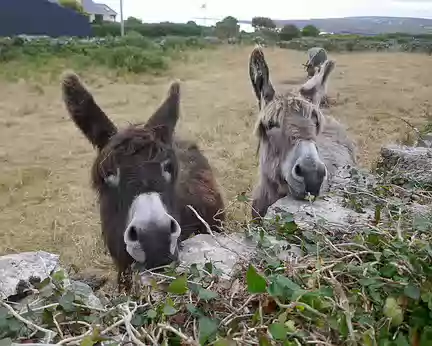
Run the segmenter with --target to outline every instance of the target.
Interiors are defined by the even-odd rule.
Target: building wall
[[[112,16],[106,15],[103,16],[103,21],[107,21],[114,22],[115,20],[116,19]],[[89,22],[93,22],[95,19],[96,15],[92,14],[90,14],[89,17]]]
[[[22,34],[29,35],[46,35],[51,37],[68,36],[73,36],[84,37],[93,36],[91,27],[87,17],[77,13],[69,9],[61,7],[47,0],[0,0],[0,36],[13,36]]]

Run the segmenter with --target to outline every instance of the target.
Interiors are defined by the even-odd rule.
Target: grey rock
[[[286,197],[279,200],[269,208],[266,218],[273,218],[284,213],[289,213],[293,214],[294,220],[299,227],[303,230],[310,230],[315,228],[318,223],[320,226],[331,228],[332,232],[345,233],[349,233],[361,228],[368,224],[373,216],[373,211],[366,209],[364,213],[358,213],[351,209],[342,206],[343,202],[342,198],[338,196],[327,196],[312,203],[296,200],[290,197]]]
[[[220,270],[222,279],[230,279],[237,269],[240,262],[249,262],[257,252],[257,240],[252,238],[247,237],[241,233],[230,234],[230,235],[216,233],[213,236],[209,234],[200,234],[186,240],[182,244],[182,248],[180,252],[180,265],[179,270],[190,267],[191,265],[196,264],[198,268],[202,268],[207,262],[211,261],[216,268]],[[279,259],[288,262],[303,254],[300,249],[289,244],[285,241],[282,241],[270,236],[266,238],[270,241],[272,247]],[[141,284],[150,284],[149,277],[146,273],[141,273]]]
[[[419,139],[417,145],[417,147],[432,148],[432,133],[427,133],[426,135],[422,135],[422,138]]]
[[[84,304],[90,307],[98,309],[103,309],[103,306],[99,298],[95,296],[91,287],[88,285],[84,283],[77,281],[73,281],[72,279],[71,284],[71,289],[74,293],[80,297]]]
[[[432,149],[423,147],[413,147],[394,145],[389,145],[381,148],[381,155],[382,159],[378,167],[388,170],[392,170],[393,175],[400,177],[407,182],[412,182],[422,184],[432,184]]]
[[[5,299],[12,295],[16,294],[16,288],[19,282],[22,281],[28,282],[31,277],[37,277],[42,281],[48,277],[52,271],[59,267],[59,255],[53,254],[43,251],[37,251],[35,252],[27,252],[16,254],[5,255],[0,257],[0,289],[1,299]]]

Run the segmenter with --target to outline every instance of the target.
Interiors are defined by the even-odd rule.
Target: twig
[[[136,311],[138,307],[136,303],[132,302],[131,302],[134,306],[132,312],[129,308],[129,302],[120,307],[126,312],[126,315],[123,320],[128,334],[134,343],[138,346],[147,346],[143,343],[137,338],[132,330],[131,322],[133,315]]]
[[[296,301],[289,304],[283,304],[275,297],[273,297],[273,298],[279,307],[286,309],[292,309],[298,306],[300,306],[309,311],[324,319],[325,319],[329,318],[324,314],[313,308],[307,304],[299,302]]]
[[[226,249],[234,253],[238,256],[246,261],[249,261],[249,259],[236,251],[228,247],[224,244],[221,243],[216,237],[208,224],[198,213],[191,205],[188,205],[189,208],[203,224],[206,228],[209,233],[212,237],[221,247]]]
[[[175,334],[188,343],[195,346],[200,346],[200,344],[195,341],[176,329],[170,325],[166,324],[158,324],[158,327],[161,328],[166,331],[169,331]]]
[[[45,333],[47,339],[50,341],[57,335],[57,333],[39,326],[32,322],[26,319],[16,312],[13,308],[3,301],[0,301],[0,304],[8,310],[14,317],[22,322],[28,326],[32,328],[42,332]]]
[[[230,323],[228,323],[231,317],[237,313],[238,313],[246,307],[250,302],[251,301],[255,298],[255,295],[251,295],[241,307],[235,310],[236,311],[230,314],[221,321],[219,325],[227,325]]]

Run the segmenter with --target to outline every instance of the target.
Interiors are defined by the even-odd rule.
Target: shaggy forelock
[[[116,157],[120,155],[126,156],[130,156],[138,152],[142,154],[146,153],[141,162],[144,163],[158,161],[162,153],[166,151],[166,144],[159,140],[155,133],[154,129],[145,128],[142,124],[128,126],[129,127],[113,136],[97,157],[94,162],[92,170],[92,177],[93,187],[96,188],[111,174],[115,173],[114,169],[117,167]]]
[[[304,119],[310,119],[315,111],[319,121],[322,122],[323,118],[321,111],[313,104],[301,96],[297,96],[291,93],[285,95],[277,94],[274,98],[259,114],[255,127],[254,133],[258,136],[260,135],[259,127],[263,126],[267,128],[271,127],[271,125],[275,126],[282,127],[286,120],[293,118],[293,114],[301,114]]]

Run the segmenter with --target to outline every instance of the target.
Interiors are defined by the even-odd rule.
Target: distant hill
[[[331,18],[321,19],[299,20],[282,20],[274,19],[274,21],[278,27],[282,27],[288,24],[293,24],[300,28],[301,28],[307,25],[313,25],[325,32],[332,32],[336,34],[350,34],[375,35],[385,33],[392,33],[399,32],[415,34],[419,34],[432,33],[432,19],[393,17],[347,17],[343,18]],[[252,22],[241,20],[241,23],[249,24]]]

